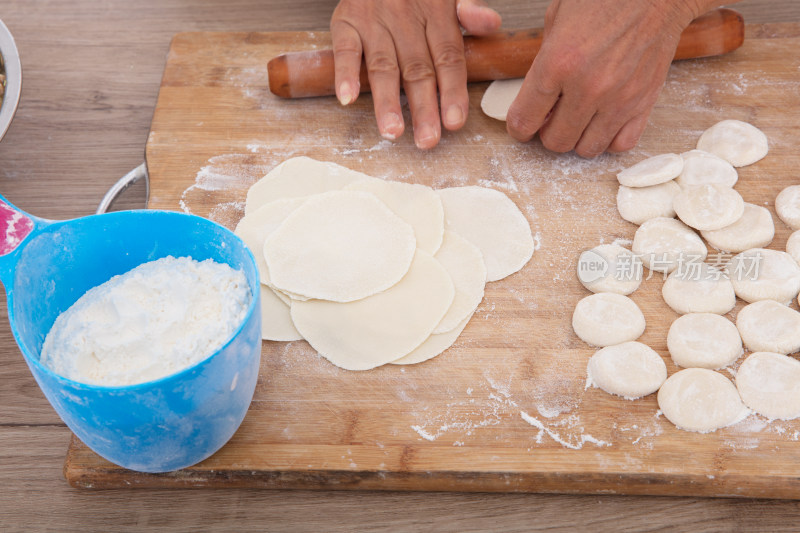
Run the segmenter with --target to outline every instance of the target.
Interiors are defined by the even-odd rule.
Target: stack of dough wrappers
[[[424,185],[378,179],[333,163],[298,157],[284,161],[248,190],[245,214],[235,230],[254,253],[261,277],[262,329],[264,340],[291,341],[303,339],[332,363],[348,370],[367,370],[387,363],[408,364],[423,362],[443,352],[457,340],[483,298],[485,283],[499,280],[521,269],[531,257],[535,246],[527,219],[506,195],[493,189],[471,186],[435,190]]]

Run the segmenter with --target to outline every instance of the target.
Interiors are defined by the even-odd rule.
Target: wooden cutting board
[[[237,434],[221,451],[195,467],[169,474],[145,475],[110,465],[74,438],[65,465],[66,478],[76,487],[230,487],[570,492],[799,498],[800,494],[800,422],[772,422],[753,416],[730,428],[703,435],[678,430],[659,413],[655,395],[631,402],[585,387],[585,367],[594,350],[575,337],[570,326],[573,306],[588,293],[576,280],[575,267],[581,250],[617,240],[629,244],[636,227],[620,219],[615,206],[617,170],[652,155],[690,150],[703,130],[725,117],[749,121],[765,131],[771,143],[768,158],[741,170],[738,189],[746,200],[774,209],[774,198],[784,186],[799,182],[800,24],[749,26],[745,46],[729,56],[675,63],[640,146],[630,153],[589,160],[546,152],[538,143],[518,144],[506,136],[504,124],[485,117],[478,106],[486,84],[470,86],[470,117],[464,130],[446,134],[439,147],[427,153],[416,150],[410,134],[391,144],[377,135],[368,94],[345,110],[332,97],[293,101],[274,98],[267,89],[267,60],[282,52],[327,46],[327,33],[189,33],[176,35],[170,50],[146,151],[151,180],[150,208],[191,211],[233,228],[241,216],[247,187],[288,156],[304,155],[332,161],[381,177],[442,187],[477,184],[505,191],[529,219],[538,246],[532,260],[520,273],[487,286],[485,299],[458,342],[439,358],[413,367],[388,366],[367,372],[348,372],[333,366],[304,343],[264,343],[260,378],[250,411]],[[664,337],[676,316],[660,298],[661,278],[653,275],[632,296],[645,313],[648,328],[641,340],[662,354],[671,373],[675,372]],[[776,236],[771,248],[783,249],[790,230],[776,218]]]

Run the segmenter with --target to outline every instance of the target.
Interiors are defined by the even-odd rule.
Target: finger
[[[649,111],[638,115],[626,123],[618,132],[611,143],[608,148],[608,152],[621,152],[633,149],[637,144],[646,127],[649,116]]]
[[[400,103],[400,72],[394,44],[390,34],[385,31],[379,31],[363,41],[365,59],[374,105],[374,110],[380,134],[386,139],[393,140],[401,136],[404,131],[404,125]]]
[[[349,24],[343,21],[331,23],[331,35],[333,44],[336,96],[342,105],[347,105],[356,100],[360,91],[360,85],[359,78],[362,54],[361,38],[357,31]]]
[[[437,95],[436,75],[423,29],[419,28],[419,32],[409,31],[401,31],[395,34],[397,55],[399,62],[403,84],[411,112],[415,143],[419,149],[429,149],[434,147],[439,141],[441,133]]]
[[[551,115],[540,129],[539,136],[546,149],[556,152],[567,152],[575,148],[584,131],[591,121],[595,114],[595,107],[592,101],[582,94],[575,91],[562,95],[556,104]]]
[[[454,16],[451,14],[452,19],[435,26],[430,23],[426,29],[426,35],[436,74],[436,78],[441,102],[441,121],[448,130],[457,130],[463,126],[467,118],[469,101],[467,89],[467,74],[463,43],[463,39]],[[443,20],[438,18],[434,20]]]
[[[458,0],[456,7],[457,18],[460,24],[467,32],[476,35],[486,35],[497,31],[500,27],[502,21],[500,15],[481,0]]]
[[[532,66],[526,76],[520,91],[516,98],[510,107],[507,116],[507,131],[514,138],[522,142],[528,142],[542,126],[556,103],[560,95],[560,84],[555,77],[545,75],[541,66],[541,53],[534,61]]]
[[[607,113],[598,113],[590,122],[574,149],[579,156],[587,158],[593,158],[601,154],[606,151],[617,134],[625,123],[625,120],[620,120],[619,115]]]

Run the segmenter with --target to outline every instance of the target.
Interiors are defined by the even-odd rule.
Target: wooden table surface
[[[800,516],[800,502],[680,498],[498,494],[267,491],[246,490],[149,490],[81,491],[69,488],[61,473],[70,433],[40,393],[11,336],[4,301],[0,309],[0,531],[70,530],[231,530],[235,528],[267,530],[418,530],[501,531],[568,530],[582,526],[600,530],[795,530]],[[170,37],[176,32],[198,30],[325,30],[335,0],[172,0],[106,1],[4,0],[0,15],[17,39],[24,71],[23,96],[16,118],[0,147],[0,192],[20,208],[46,218],[70,218],[91,213],[109,186],[141,161]],[[748,22],[800,21],[800,4],[795,0],[746,0],[737,6]],[[504,15],[506,27],[541,26],[546,0],[498,0],[490,2]],[[124,205],[141,206],[142,188],[130,191]]]

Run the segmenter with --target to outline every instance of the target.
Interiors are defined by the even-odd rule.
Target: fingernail
[[[417,131],[416,140],[416,146],[421,149],[429,148],[436,144],[437,136],[435,129],[431,126],[427,124],[423,124]]]
[[[344,81],[339,85],[338,98],[341,104],[341,105],[345,106],[352,102],[352,91],[349,82]]]
[[[403,127],[403,120],[397,113],[389,113],[384,116],[382,129],[381,133],[382,137],[388,140],[394,140],[402,133]]]
[[[447,125],[452,127],[461,125],[464,119],[464,115],[460,106],[452,105],[447,110],[445,114],[445,122]]]

